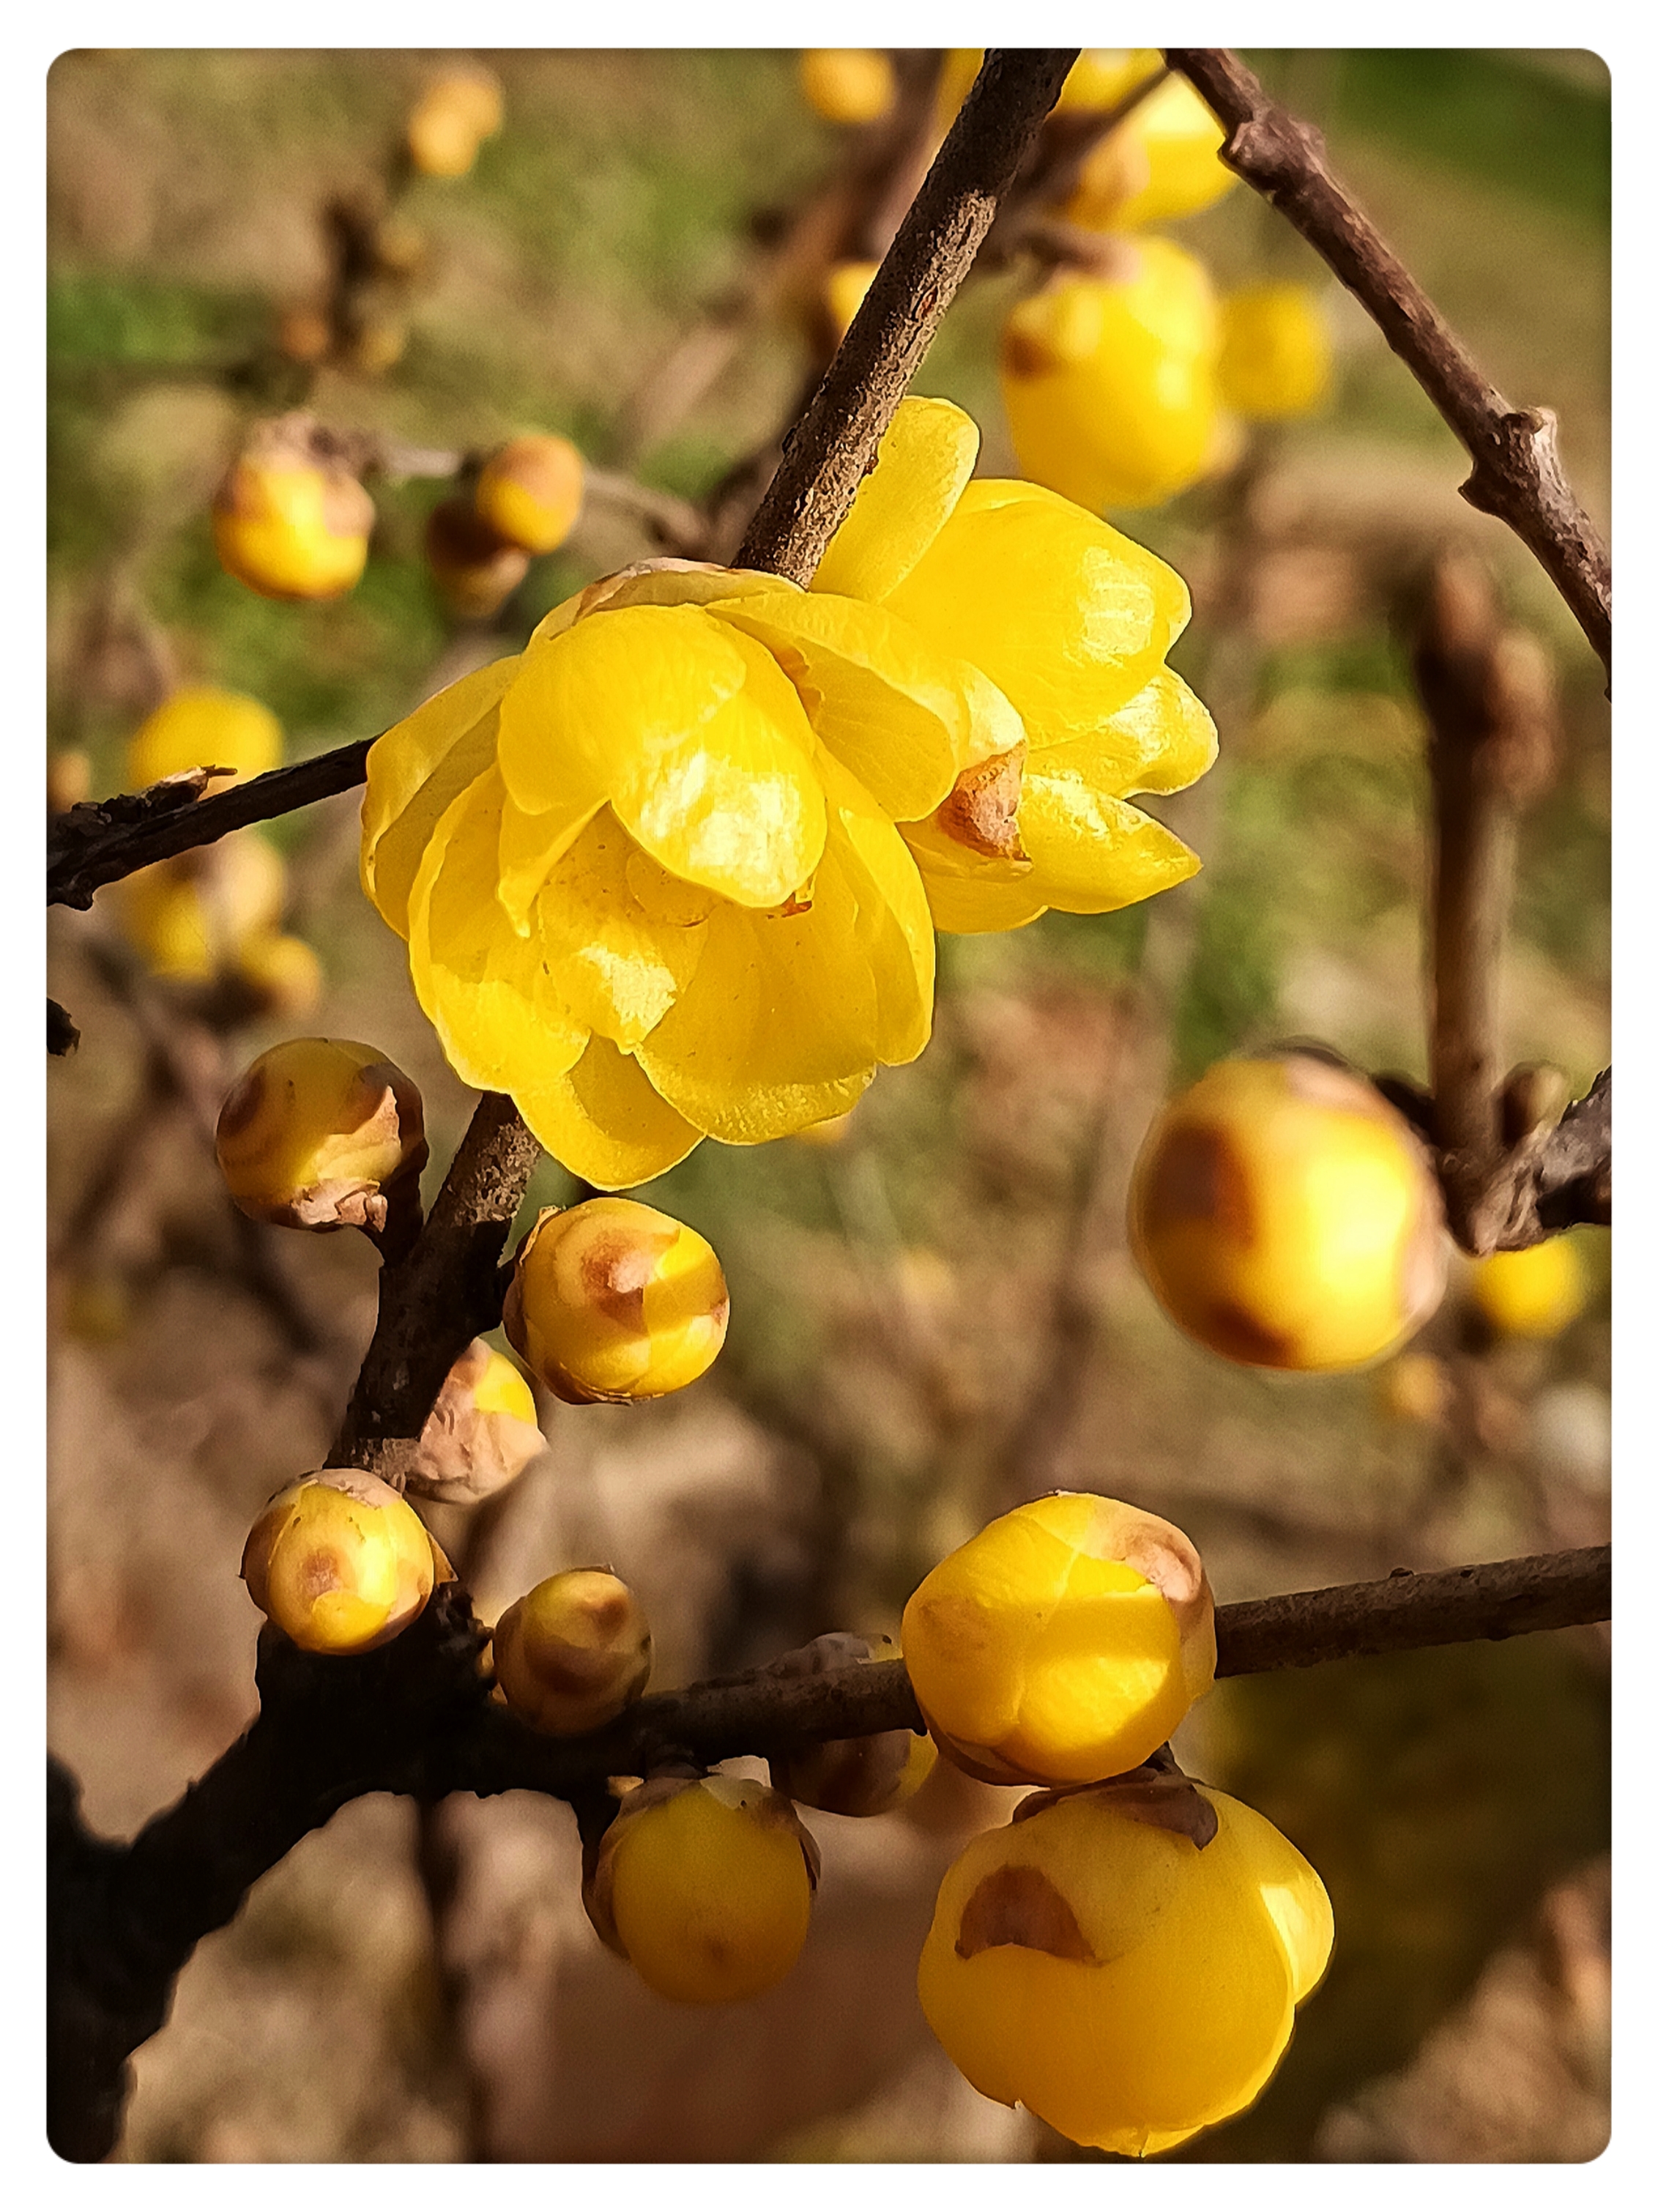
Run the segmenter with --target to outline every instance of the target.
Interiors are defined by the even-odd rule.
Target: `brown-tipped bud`
[[[631,1589],[606,1569],[569,1570],[547,1578],[506,1609],[493,1632],[495,1680],[508,1705],[539,1731],[556,1735],[576,1735],[604,1725],[643,1692],[649,1676],[653,1644],[647,1623]]]
[[[489,1498],[513,1480],[545,1447],[531,1389],[513,1363],[476,1339],[452,1366],[422,1431],[405,1480],[409,1492],[443,1503],[465,1505]]]
[[[528,434],[512,441],[485,461],[473,494],[477,514],[499,538],[531,555],[552,552],[568,538],[580,517],[584,493],[584,466],[580,453],[570,441],[555,434]]]
[[[666,1775],[649,1779],[626,1796],[603,1839],[581,1893],[589,1919],[606,1946],[630,1963],[651,1988],[678,2002],[719,2003],[754,1997],[776,1984],[790,1971],[805,1942],[819,1869],[817,1848],[785,1796],[759,1783],[714,1775],[699,1779]]]
[[[239,1209],[258,1220],[319,1231],[351,1226],[381,1232],[394,1201],[417,1200],[418,1177],[428,1155],[420,1092],[410,1079],[372,1046],[345,1040],[304,1037],[277,1045],[256,1060],[232,1089],[218,1117],[216,1151],[228,1187]]]
[[[708,1370],[723,1344],[730,1306],[725,1279],[714,1250],[695,1231],[634,1200],[600,1196],[568,1210],[544,1210],[519,1249],[502,1319],[509,1341],[546,1386],[568,1402],[622,1401],[659,1396],[687,1386]]]
[[[401,1632],[423,1610],[439,1576],[439,1557],[417,1514],[392,1486],[357,1469],[325,1469],[285,1487],[264,1508],[248,1534],[240,1575],[258,1609],[301,1649],[322,1655],[346,1655],[373,1650]]]
[[[468,619],[483,619],[497,611],[527,573],[530,556],[521,549],[504,540],[465,498],[458,496],[443,501],[428,516],[424,541],[428,566],[443,599],[453,612]]]
[[[845,1816],[868,1817],[893,1810],[915,1792],[936,1764],[936,1747],[929,1736],[902,1728],[864,1736],[804,1744],[769,1759],[773,1784],[794,1802]],[[768,1671],[789,1676],[811,1675],[900,1656],[891,1638],[868,1639],[839,1632],[822,1637],[773,1664]]]

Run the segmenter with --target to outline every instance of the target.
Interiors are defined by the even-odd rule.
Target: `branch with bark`
[[[1321,133],[1271,99],[1257,78],[1232,50],[1164,49],[1167,62],[1188,79],[1229,131],[1221,160],[1278,209],[1363,305],[1467,449],[1474,467],[1461,492],[1472,506],[1507,523],[1537,556],[1610,673],[1610,563],[1607,550],[1565,476],[1558,456],[1556,417],[1547,408],[1515,409],[1484,374],[1406,266],[1328,168]]]
[[[643,1698],[604,1729],[573,1740],[543,1737],[492,1701],[481,1657],[486,1638],[459,1583],[449,1583],[400,1638],[360,1658],[314,1658],[267,1628],[259,1639],[260,1717],[206,1775],[125,1846],[90,1834],[79,1817],[77,1784],[57,1761],[48,1765],[49,2139],[62,2157],[88,2161],[106,2156],[118,2132],[131,2051],[164,2025],[177,1976],[202,1938],[230,1922],[256,1880],[352,1798],[386,1790],[428,1804],[456,1790],[483,1796],[525,1788],[590,1807],[610,1778],[687,1764],[704,1769],[726,1759],[922,1725],[903,1662],[879,1662],[804,1677],[781,1665]],[[1550,1630],[1607,1619],[1611,1603],[1609,1547],[1303,1592],[1218,1609],[1218,1674],[1254,1674],[1355,1656]]]

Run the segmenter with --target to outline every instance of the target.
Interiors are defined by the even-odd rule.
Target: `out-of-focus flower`
[[[1002,396],[1020,466],[1036,482],[1093,510],[1157,504],[1198,481],[1212,465],[1216,441],[1218,321],[1210,279],[1199,260],[1167,240],[1145,237],[1123,245],[1126,273],[1114,277],[1066,274],[1016,306],[1004,327],[1000,358]]]
[[[1519,1337],[1547,1338],[1559,1334],[1580,1316],[1588,1301],[1588,1286],[1579,1250],[1570,1237],[1558,1236],[1522,1249],[1494,1253],[1474,1262],[1471,1273],[1473,1297],[1482,1315],[1501,1333]]]
[[[422,173],[448,179],[465,174],[474,164],[481,141],[500,131],[504,105],[499,78],[480,64],[447,68],[428,84],[411,111],[406,128],[405,141],[412,165]]]
[[[805,51],[800,57],[799,76],[802,94],[814,112],[827,121],[840,125],[863,125],[880,119],[892,106],[896,85],[892,64],[885,52],[868,49],[823,49]]]
[[[128,742],[125,767],[128,788],[136,789],[198,767],[212,766],[226,771],[208,784],[209,792],[227,788],[234,781],[267,772],[281,764],[283,741],[281,726],[270,710],[252,696],[213,687],[191,685],[175,691],[148,716]]]
[[[375,744],[363,817],[362,883],[383,916],[408,938],[415,990],[462,1079],[511,1095],[541,1142],[578,1175],[611,1189],[661,1173],[706,1135],[743,1145],[786,1134],[850,1109],[878,1066],[913,1060],[930,1034],[934,927],[1012,927],[1047,908],[1105,912],[1184,878],[1196,858],[1122,794],[1179,787],[1209,764],[1214,730],[1200,704],[1161,664],[1190,608],[1184,585],[1163,563],[1066,501],[1023,483],[969,483],[978,431],[947,402],[906,401],[808,593],[774,576],[677,562],[647,562],[594,585],[545,618],[524,653],[452,684]]]
[[[279,920],[286,900],[286,868],[281,857],[264,838],[252,830],[228,837],[214,847],[154,864],[122,882],[116,903],[125,933],[154,972],[182,981],[203,982],[237,966],[246,948],[263,943]]]
[[[373,503],[359,482],[338,462],[319,451],[309,417],[288,416],[259,425],[217,490],[211,518],[216,550],[225,570],[262,596],[290,601],[337,598],[357,582],[364,568],[374,515]]]
[[[1225,131],[1187,80],[1172,74],[1151,92],[1090,151],[1065,213],[1069,220],[1086,228],[1107,231],[1133,231],[1197,213],[1218,201],[1239,180],[1218,159]],[[1095,50],[1087,82],[1088,97],[1060,103],[1102,109],[1113,107],[1162,64],[1156,50]],[[1080,61],[1066,82],[1067,94],[1084,75]]]
[[[515,438],[488,458],[480,472],[472,499],[477,515],[502,539],[529,555],[542,555],[556,549],[568,538],[580,514],[586,475],[580,453],[569,440],[552,434],[532,434]]]
[[[1009,1826],[978,1837],[946,1874],[919,1970],[922,2010],[951,2060],[983,2095],[1024,2107],[1074,2142],[1128,2156],[1156,2155],[1248,2107],[1272,2076],[1290,2040],[1296,2007],[1322,1978],[1333,1940],[1329,1900],[1315,1871],[1271,1823],[1237,1800],[1178,1775],[1145,1768],[1090,1789],[1027,1800]]]
[[[1328,327],[1316,294],[1307,284],[1278,282],[1245,288],[1224,296],[1220,304],[1221,349],[1217,370],[1222,402],[1245,419],[1284,419],[1312,412],[1327,399],[1331,382],[1331,345]]]

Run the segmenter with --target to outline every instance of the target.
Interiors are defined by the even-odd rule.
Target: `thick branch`
[[[815,397],[786,443],[782,460],[737,556],[737,565],[771,568],[801,583],[808,582],[874,458],[879,441],[1077,55],[1077,51],[998,50],[990,52]]]
[[[1167,49],[1166,60],[1188,78],[1230,131],[1222,160],[1277,207],[1361,301],[1467,449],[1474,465],[1462,494],[1473,506],[1503,520],[1521,538],[1544,567],[1609,672],[1611,650],[1610,562],[1606,547],[1564,474],[1558,453],[1555,416],[1546,409],[1515,410],[1485,376],[1404,264],[1328,170],[1321,135],[1271,100],[1255,76],[1230,50]]]

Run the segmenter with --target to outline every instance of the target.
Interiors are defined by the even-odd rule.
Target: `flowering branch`
[[[49,2139],[62,2157],[88,2161],[106,2155],[118,2131],[131,2051],[164,2025],[175,1978],[201,1938],[234,1918],[252,1883],[355,1796],[389,1790],[428,1804],[454,1790],[484,1796],[528,1788],[575,1802],[602,1790],[607,1778],[688,1759],[694,1764],[921,1724],[903,1662],[884,1662],[805,1678],[772,1668],[644,1698],[603,1731],[566,1741],[537,1735],[511,1713],[489,1703],[478,1661],[484,1637],[459,1584],[446,1584],[402,1638],[359,1658],[313,1658],[267,1629],[259,1641],[260,1717],[209,1771],[125,1846],[92,1836],[79,1819],[77,1785],[62,1766],[49,1761]],[[1220,1674],[1254,1674],[1355,1656],[1531,1632],[1606,1619],[1610,1613],[1610,1549],[1603,1547],[1304,1592],[1219,1608],[1217,1626]]]
[[[1422,289],[1328,169],[1321,134],[1272,100],[1252,72],[1230,50],[1164,49],[1169,64],[1187,76],[1229,131],[1221,159],[1281,211],[1365,307],[1467,449],[1474,465],[1461,493],[1472,506],[1507,523],[1538,557],[1609,672],[1611,650],[1610,567],[1608,551],[1563,472],[1558,452],[1556,417],[1546,408],[1516,410],[1487,379]]]

